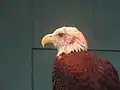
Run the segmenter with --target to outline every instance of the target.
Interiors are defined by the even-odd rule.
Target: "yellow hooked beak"
[[[42,38],[42,39],[41,43],[44,48],[45,43],[46,44],[56,42],[56,38],[52,35],[54,34],[48,34],[46,35]]]

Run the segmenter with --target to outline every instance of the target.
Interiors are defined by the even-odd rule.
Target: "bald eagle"
[[[58,54],[57,52],[56,58],[53,65],[52,78],[52,80],[53,90],[120,90],[120,83],[118,73],[117,71],[111,63],[107,60],[103,58],[99,57],[95,54],[91,53],[87,51],[88,49],[87,41],[86,41],[85,37],[82,32],[81,32],[75,27],[69,27],[63,26],[63,27],[56,29],[52,34],[48,34],[43,37],[41,43],[44,48],[45,43],[46,44],[49,43],[53,43],[53,45],[57,48]]]

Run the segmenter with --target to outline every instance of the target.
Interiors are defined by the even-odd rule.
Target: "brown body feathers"
[[[59,57],[56,57],[56,59],[53,66],[52,78],[53,86],[53,90],[120,90],[120,84],[119,77],[117,72],[111,63],[105,59],[96,57],[96,55],[86,52],[73,52],[75,53],[67,54],[69,55],[64,54]]]

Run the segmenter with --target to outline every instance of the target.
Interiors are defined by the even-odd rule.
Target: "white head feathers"
[[[63,27],[56,29],[53,33],[53,35],[56,35],[58,37],[57,42],[53,43],[56,48],[57,48],[58,52],[57,56],[58,55],[59,55],[64,52],[65,53],[67,54],[71,52],[74,52],[87,51],[88,47],[87,42],[83,34],[82,35],[82,31],[81,33],[76,27],[67,27],[63,26]],[[64,34],[61,36],[59,36],[59,34]]]

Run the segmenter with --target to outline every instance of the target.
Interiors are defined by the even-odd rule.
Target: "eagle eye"
[[[63,35],[64,37],[64,33],[58,33],[58,36],[62,37]]]

